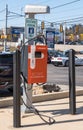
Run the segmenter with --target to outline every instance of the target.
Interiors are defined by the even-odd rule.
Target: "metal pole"
[[[5,24],[6,28],[5,26],[6,32],[6,36],[7,34],[7,26],[8,14],[8,5],[6,5],[6,26]]]
[[[71,114],[75,114],[76,112],[76,100],[75,87],[75,52],[72,48],[69,52],[69,100],[70,112]]]
[[[17,50],[16,51],[13,58],[13,85],[14,83],[13,90],[13,126],[16,127],[20,127],[20,123],[21,125],[20,121],[21,123],[20,112],[20,98],[21,94],[20,89],[20,52],[21,51]]]
[[[7,39],[7,26],[8,14],[8,5],[6,3],[6,13],[5,18],[6,16],[5,26],[5,30],[4,34],[5,32],[4,36],[5,34],[4,43],[4,51],[6,51],[6,47]]]
[[[32,88],[31,84],[25,83],[26,88],[26,92],[29,98],[28,98],[25,96],[25,92],[23,88],[23,99],[26,103],[28,107],[32,107]],[[26,13],[26,18],[29,18],[34,19],[34,14],[32,13],[27,15]],[[23,104],[24,110],[25,108],[24,112],[27,113],[28,113],[32,111],[30,110],[25,106]],[[28,36],[28,31],[27,34]],[[29,40],[29,38],[27,39],[28,40]],[[27,63],[26,66],[27,68]],[[25,28],[27,28],[26,26]],[[28,55],[28,54],[27,53],[27,55]],[[26,39],[25,39],[25,40],[26,40]]]
[[[64,36],[64,46],[65,44],[65,29],[66,23],[64,21],[64,32],[63,30]]]

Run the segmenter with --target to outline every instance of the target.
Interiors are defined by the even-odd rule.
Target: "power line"
[[[80,17],[78,17],[69,19],[58,21],[56,21],[57,23],[62,22],[62,24],[65,20],[65,22],[69,21],[67,22],[72,21],[80,19],[83,19],[83,16]]]
[[[57,8],[71,4],[72,4],[76,2],[80,1],[81,0],[76,0],[63,4],[59,5],[55,7],[50,8],[51,10]],[[53,22],[45,21],[44,19],[45,22],[50,23],[55,23]],[[42,21],[42,20],[41,19],[41,21]],[[64,19],[64,21],[65,21],[65,20]]]
[[[14,12],[8,11],[7,17],[9,17],[8,20],[15,19],[15,18],[24,17],[24,15],[20,14]],[[57,8],[71,4],[77,2],[81,0],[73,0],[75,1],[70,1],[72,2],[65,3],[61,5],[59,5],[55,7],[50,8],[50,9],[54,9]],[[71,20],[73,19],[68,19],[68,20],[61,21],[58,21],[59,22],[64,22],[64,21],[68,22],[68,21],[69,20]],[[44,21],[47,23],[55,23],[55,22]],[[1,10],[0,13],[6,10],[4,9],[5,10]],[[70,21],[71,22],[75,21],[77,19],[75,19],[72,21]],[[5,21],[3,19],[1,20],[0,21]],[[40,20],[38,21],[43,21],[41,20]],[[56,23],[58,22],[56,20]],[[14,14],[12,15],[9,14]]]
[[[64,25],[64,21],[66,24],[72,23],[79,22],[83,21],[83,16],[79,17],[69,19],[58,21],[54,22],[44,21],[46,23],[51,24],[52,23],[56,25],[60,25],[62,22]],[[43,20],[36,19],[41,22]]]
[[[7,12],[10,13],[15,14],[12,16],[16,16],[17,15],[21,17],[24,17],[24,15],[13,12],[9,11]],[[9,15],[9,17],[10,17],[10,16]]]
[[[63,4],[50,8],[52,9],[59,8],[63,6],[64,6],[75,3],[76,2],[81,1],[79,0],[76,0]]]
[[[11,20],[21,18],[21,16],[16,16],[18,17],[11,17],[7,20]]]

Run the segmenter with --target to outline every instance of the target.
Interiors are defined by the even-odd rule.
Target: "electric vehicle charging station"
[[[44,66],[46,70],[46,67],[48,67],[46,66],[47,59],[45,59],[45,58],[47,54],[46,54],[46,51],[47,51],[47,46],[45,44],[44,45],[38,44],[38,45],[34,44],[34,42],[32,42],[33,43],[33,45],[29,44],[29,42],[28,43],[26,42],[27,44],[25,44],[23,47],[25,48],[23,50],[24,50],[24,53],[23,53],[24,55],[23,55],[23,61],[21,60],[23,62],[23,70],[22,71],[23,72],[23,75],[22,76],[23,76],[24,80],[27,81],[25,82],[25,86],[27,91],[27,94],[29,98],[27,99],[26,97],[25,98],[26,98],[26,106],[28,106],[28,108],[29,108],[26,112],[29,112],[28,110],[31,109],[35,112],[35,114],[38,114],[39,115],[38,111],[35,108],[33,108],[33,106],[32,106],[32,89],[31,86],[34,83],[46,82],[46,73],[48,73],[46,71],[45,72],[41,68],[39,68],[40,62],[43,64],[45,63],[45,66]],[[16,52],[16,55],[15,55],[16,57],[15,57],[15,62],[14,62],[14,70],[15,72],[14,72],[14,112],[13,112],[14,113],[14,127],[20,127],[21,125],[20,125],[21,120],[20,119],[22,119],[20,118],[20,52],[19,51]],[[77,100],[75,99],[75,59],[74,59],[74,51],[73,50],[70,50],[70,60],[69,59],[70,63],[69,63],[69,69],[70,69],[69,72],[71,72],[69,73],[69,91],[70,91],[70,111],[71,111],[71,114],[75,114],[76,111],[76,103],[75,100]],[[29,12],[29,9],[28,12],[27,11],[25,11],[26,18],[28,16],[29,17],[29,14],[28,13],[30,13],[30,18],[34,19],[34,15],[37,14],[37,11],[39,10],[39,7],[37,6],[38,7],[38,10],[35,11],[33,11],[33,8],[31,8],[30,12]],[[50,122],[46,122],[46,123],[51,124],[54,123],[56,121],[53,118],[49,118],[49,120]],[[34,77],[34,80],[33,80],[33,75],[36,75],[37,74],[37,77],[36,78]],[[32,9],[32,14],[30,13]],[[42,12],[45,13],[45,9],[44,12],[42,11]],[[33,41],[34,41],[34,38],[33,38]],[[38,75],[38,72],[39,72],[39,75]],[[25,96],[25,93],[24,93],[24,96]],[[39,11],[39,13],[41,12]],[[47,8],[44,8],[47,9]],[[47,116],[44,116],[47,117]],[[30,111],[31,112],[31,110]]]
[[[23,45],[23,47],[21,53],[21,72],[23,79],[22,77],[23,81],[23,85],[26,85],[23,88],[24,92],[23,90],[23,96],[26,103],[30,108],[32,105],[32,89],[34,82],[35,84],[42,83],[46,83],[47,79],[47,45],[44,44],[47,44],[43,42],[42,46],[41,44],[38,43],[40,42],[34,43],[34,45],[31,45],[29,44],[33,42],[31,41],[35,42],[35,38],[37,37],[33,38],[34,39],[30,41],[29,39],[28,44],[29,45]],[[31,112],[30,109],[29,111],[27,107],[25,110],[25,112]],[[26,94],[26,93],[27,93],[28,97],[27,99]],[[26,92],[25,94],[25,87],[26,87]],[[25,108],[25,105],[22,107]],[[36,45],[37,43],[39,44],[37,45]],[[38,37],[39,39],[39,36]],[[37,39],[36,40],[37,42]]]
[[[33,40],[33,45],[29,45],[28,42],[27,43],[27,50],[26,48],[28,57],[27,61],[28,60],[26,65],[28,77],[27,76],[27,81],[29,82],[25,83],[25,84],[27,92],[26,92],[29,98],[28,100],[25,95],[25,91],[23,89],[23,96],[26,103],[30,108],[32,105],[32,85],[33,83],[46,82],[47,64],[47,46],[45,45],[34,45],[34,41]],[[25,42],[27,41],[28,41],[36,36],[37,36],[37,20],[35,19],[35,15],[37,14],[41,14],[50,13],[50,8],[49,6],[45,6],[31,5],[26,5],[25,8]],[[43,68],[41,66],[42,62],[46,64],[45,65]],[[30,111],[26,108],[25,108],[24,112],[28,112]],[[31,78],[34,77],[35,77],[35,79]],[[27,67],[28,64],[28,69]]]
[[[26,107],[26,109],[27,109],[28,106],[28,110],[26,110],[24,111],[27,112],[31,112],[31,108],[36,114],[40,115],[38,111],[34,108],[33,109],[32,102],[32,83],[46,82],[47,68],[47,46],[44,44],[42,45],[38,43],[39,45],[34,44],[34,40],[33,39],[32,45],[27,42],[26,41],[28,41],[32,38],[37,35],[35,30],[37,29],[37,26],[32,26],[27,28],[27,24],[25,24],[25,30],[28,29],[26,32],[25,40],[25,43],[22,47],[23,53],[20,49],[22,55],[21,56],[19,50],[17,50],[13,58],[14,62],[14,67],[13,71],[14,75],[13,79],[14,83],[14,90],[13,95],[14,99],[13,101],[14,105],[13,110],[14,111],[13,120],[14,121],[13,123],[14,127],[19,127],[21,126],[20,109],[20,96],[21,98],[20,91],[20,82],[21,84],[20,77],[20,73],[21,73],[23,81],[24,81],[24,90],[23,92],[24,100],[23,100]],[[50,8],[47,6],[33,6],[29,5],[25,7],[25,22],[28,17],[32,22],[33,24],[35,14],[48,13],[50,13]],[[51,123],[51,124],[55,122],[55,120],[51,118],[49,117],[50,122],[46,122],[47,124]],[[39,64],[40,66],[42,62],[45,63],[44,70],[39,67]],[[33,74],[37,75],[36,79],[32,80],[34,79],[28,76],[32,76],[33,78]],[[28,34],[30,31],[32,35],[28,35]],[[33,73],[33,70],[35,70],[36,73]],[[31,36],[31,37],[27,37],[27,36]],[[20,59],[21,57],[21,61],[20,63]],[[41,114],[40,118],[42,116]],[[45,121],[42,117],[41,119],[43,119]],[[26,93],[25,91],[26,88]],[[29,98],[26,97],[28,96]],[[29,51],[29,55],[28,53]],[[21,62],[21,66],[20,64]],[[36,65],[37,63],[37,67]],[[39,76],[39,78],[37,77]],[[50,120],[52,119],[52,121]],[[39,72],[39,75],[38,74]],[[28,75],[29,74],[31,75]]]

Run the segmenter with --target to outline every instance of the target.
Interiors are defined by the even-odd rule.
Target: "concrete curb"
[[[69,91],[63,91],[61,92],[57,92],[49,93],[38,95],[33,96],[33,101],[34,103],[39,102],[53,100],[57,99],[68,98],[69,96]],[[76,90],[76,96],[78,96],[83,95],[83,89],[78,89],[80,90]]]
[[[48,93],[37,95],[33,95],[32,100],[33,103],[46,101],[58,99],[67,98],[69,97],[69,91],[61,91],[63,92],[58,92]],[[6,107],[14,105],[13,104],[13,97],[8,97],[6,98],[1,98],[0,101],[0,109],[2,107]],[[83,89],[80,89],[76,90],[76,96],[78,96],[83,95]]]

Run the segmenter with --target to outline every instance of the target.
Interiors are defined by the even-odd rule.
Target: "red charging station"
[[[46,82],[47,78],[47,46],[45,45],[28,45],[28,79],[27,79],[29,84],[36,83],[42,83]]]

